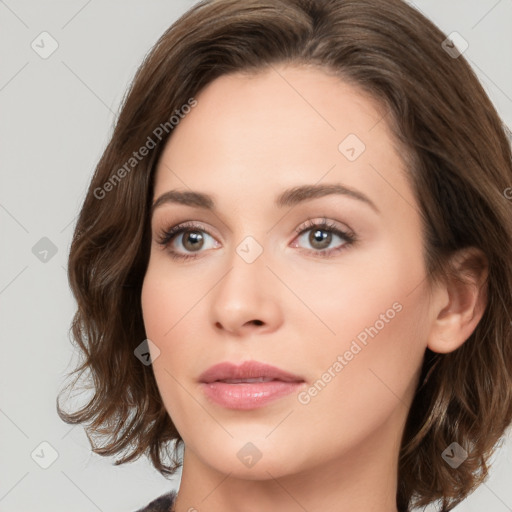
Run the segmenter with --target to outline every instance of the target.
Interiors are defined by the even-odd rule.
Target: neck
[[[396,499],[399,448],[404,418],[395,416],[390,418],[386,425],[382,425],[362,442],[336,457],[293,474],[287,473],[284,468],[270,465],[265,472],[268,478],[253,480],[238,476],[234,471],[227,474],[220,472],[200,459],[194,451],[185,446],[181,483],[174,511],[179,512],[190,512],[206,510],[210,512],[252,512],[256,510],[278,510],[282,512],[296,512],[302,510],[317,512],[328,510],[358,512],[397,512]]]

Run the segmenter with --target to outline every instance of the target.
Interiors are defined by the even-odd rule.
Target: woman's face
[[[209,195],[209,209],[197,201],[160,200],[153,213],[151,254],[142,292],[143,318],[152,353],[154,374],[165,406],[185,443],[185,457],[213,470],[251,479],[278,477],[349,458],[353,464],[383,463],[388,466],[395,456],[425,350],[431,312],[422,251],[422,230],[417,202],[405,178],[406,169],[386,124],[385,111],[355,88],[317,69],[291,66],[273,69],[251,77],[239,74],[219,77],[196,97],[197,105],[175,127],[156,170],[154,202],[170,191]],[[295,375],[299,383],[202,383],[200,374],[222,361],[237,365],[246,361],[263,362]],[[166,247],[159,243],[166,231],[185,222],[188,230],[171,237]],[[310,187],[318,192],[289,193],[297,187]]]

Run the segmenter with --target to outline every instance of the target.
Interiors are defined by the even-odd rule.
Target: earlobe
[[[487,287],[488,265],[487,259],[484,253],[478,249],[471,247],[458,251],[452,258],[451,264],[452,272],[449,277],[436,291],[433,303],[434,311],[434,319],[428,336],[427,345],[430,350],[440,353],[449,353],[460,347],[472,334],[483,316],[487,303]]]

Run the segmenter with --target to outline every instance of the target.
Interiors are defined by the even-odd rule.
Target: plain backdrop
[[[66,277],[67,258],[75,220],[94,169],[110,135],[119,103],[141,60],[165,29],[194,3],[190,0],[59,0],[0,0],[0,126],[1,160],[0,215],[1,229],[0,310],[2,340],[0,362],[0,512],[38,511],[43,512],[133,512],[161,494],[179,485],[180,473],[168,481],[145,460],[114,467],[114,460],[92,454],[82,427],[63,424],[55,410],[55,397],[63,385],[63,376],[76,362],[68,332],[75,306]],[[456,30],[470,44],[464,54],[476,72],[505,123],[512,124],[512,0],[418,0],[413,4],[448,34]],[[488,481],[455,510],[459,512],[512,512],[512,440],[508,439],[497,451]],[[54,47],[59,45],[50,56],[40,56]]]

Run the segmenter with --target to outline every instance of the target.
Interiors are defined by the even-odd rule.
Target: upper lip
[[[263,363],[255,361],[246,361],[239,365],[229,362],[223,362],[215,365],[209,368],[199,376],[199,380],[204,383],[210,383],[216,381],[236,379],[246,379],[263,377],[288,382],[303,382],[304,380],[300,376],[294,375],[279,368]]]

